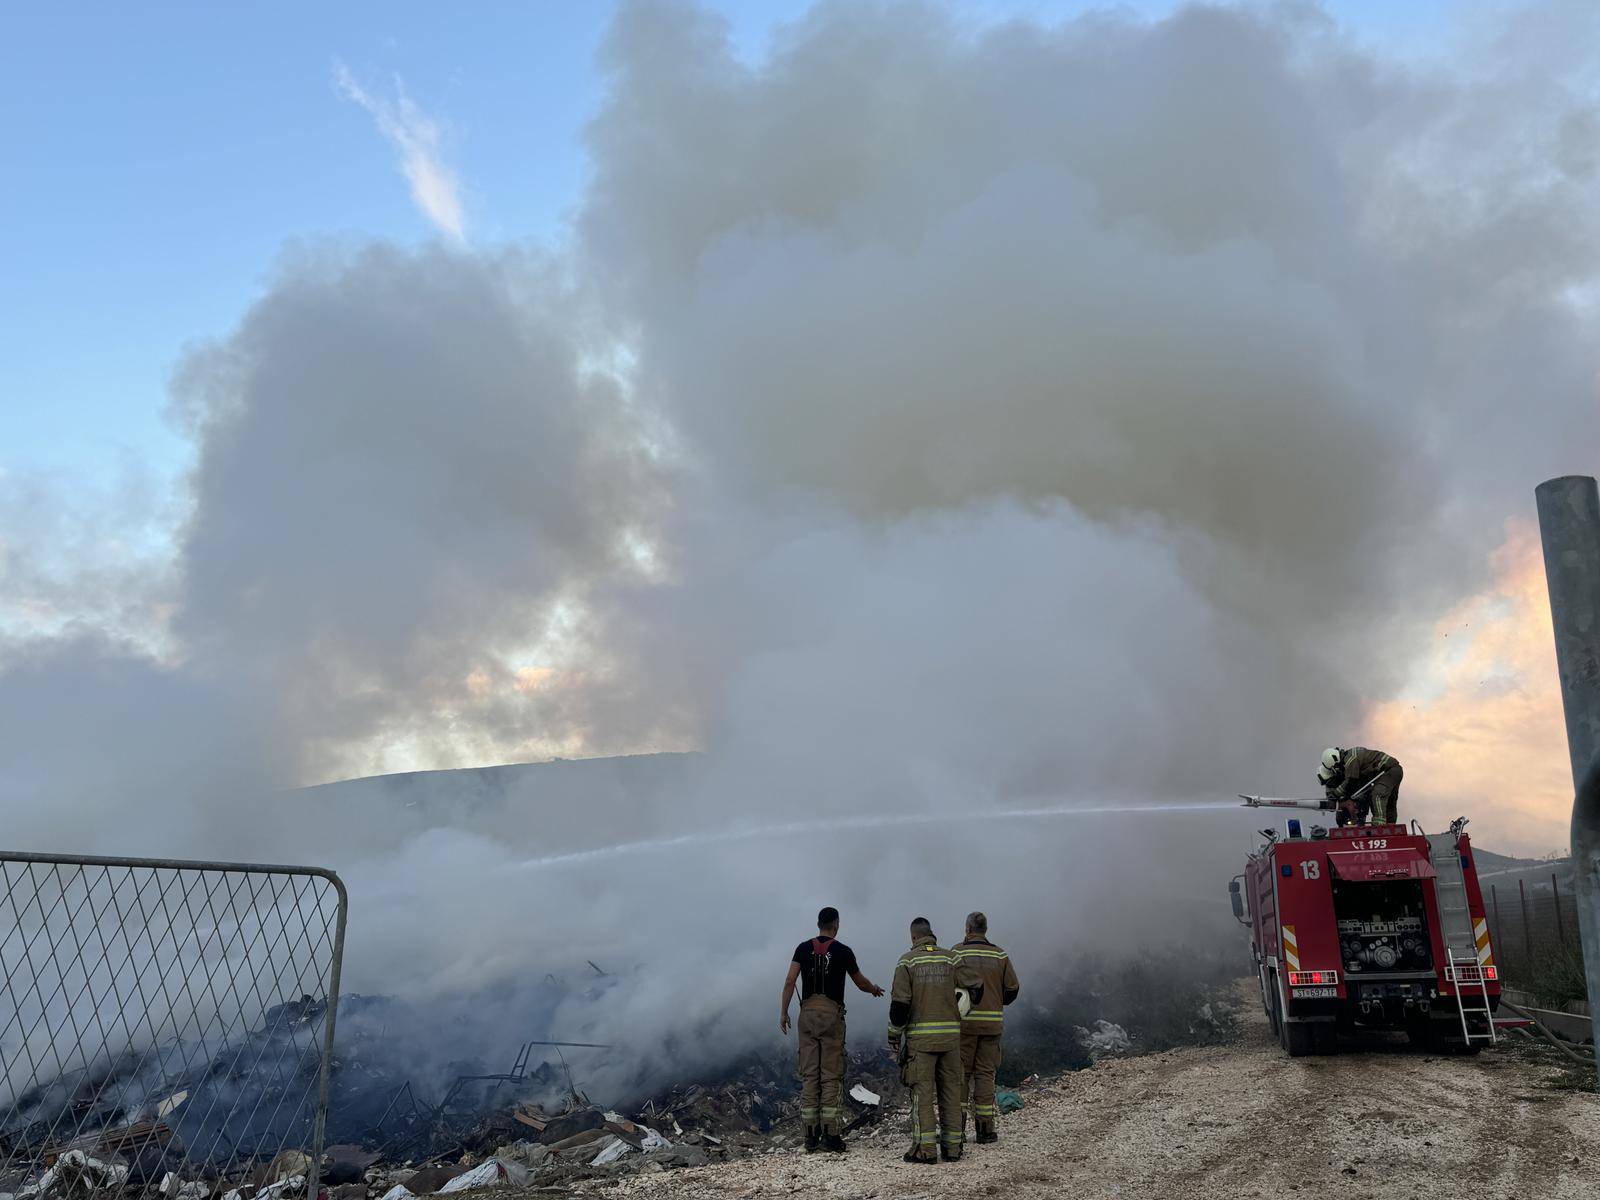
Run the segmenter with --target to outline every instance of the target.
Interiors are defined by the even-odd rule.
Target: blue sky
[[[439,130],[441,158],[456,175],[472,241],[557,237],[584,179],[580,128],[600,96],[591,61],[613,5],[550,0],[453,6],[410,2],[238,6],[194,3],[24,5],[10,9],[0,60],[0,119],[4,119],[7,181],[0,202],[0,471],[55,470],[100,477],[131,456],[162,475],[182,469],[187,448],[164,418],[168,376],[187,343],[226,332],[257,292],[285,244],[301,238],[380,237],[412,242],[437,236],[399,173],[399,155],[372,118],[335,87],[337,63],[379,103],[394,103],[397,83]],[[1445,0],[1396,5],[1366,0],[1337,0],[1326,7],[1369,40],[1392,43],[1400,51],[1424,49],[1443,25]],[[721,0],[743,52],[757,58],[772,26],[804,10],[805,0]],[[1059,16],[1092,7],[1078,0],[969,0],[963,7],[978,14]],[[1163,0],[1125,6],[1156,16],[1174,6]]]

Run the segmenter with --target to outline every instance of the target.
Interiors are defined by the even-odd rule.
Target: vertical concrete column
[[[1570,827],[1576,878],[1576,896],[1595,1046],[1600,1052],[1600,756],[1600,585],[1600,491],[1593,476],[1566,476],[1539,484],[1536,494],[1575,795]]]

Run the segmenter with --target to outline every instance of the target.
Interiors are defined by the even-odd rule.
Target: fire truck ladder
[[[1458,840],[1458,829],[1452,828],[1449,832],[1428,836],[1430,854],[1436,875],[1436,896],[1448,966],[1447,978],[1455,983],[1455,994],[1464,1042],[1483,1041],[1494,1044],[1497,1038],[1485,980],[1479,962]],[[1474,1032],[1469,1023],[1469,1018],[1482,1016],[1485,1032]],[[1471,996],[1471,985],[1475,983],[1478,996]],[[1482,1003],[1469,1003],[1476,998]]]

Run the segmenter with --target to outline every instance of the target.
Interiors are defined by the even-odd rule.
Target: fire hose
[[[1548,1041],[1569,1058],[1581,1065],[1593,1067],[1597,1064],[1593,1051],[1586,1053],[1557,1036],[1532,1012],[1501,998],[1500,1006],[1529,1021],[1542,1035]],[[1523,1031],[1531,1039],[1533,1034]]]
[[[1341,801],[1329,798],[1319,800],[1313,799],[1270,797],[1240,793],[1239,797],[1244,803],[1245,807],[1291,808],[1313,811],[1331,812],[1336,811]],[[1358,799],[1377,782],[1381,779],[1386,772],[1381,772],[1364,784],[1349,797],[1345,798],[1348,803]]]

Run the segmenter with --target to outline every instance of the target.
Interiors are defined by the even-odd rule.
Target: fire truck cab
[[[1472,1053],[1495,1040],[1494,1010],[1499,1006],[1500,986],[1470,843],[1461,818],[1445,833],[1430,836],[1402,825],[1348,826],[1331,830],[1290,819],[1282,836],[1271,830],[1229,886],[1235,914],[1249,929],[1265,1012],[1285,1051],[1292,1056],[1336,1053],[1338,1033],[1361,1027],[1404,1030],[1414,1040],[1435,1049]]]

